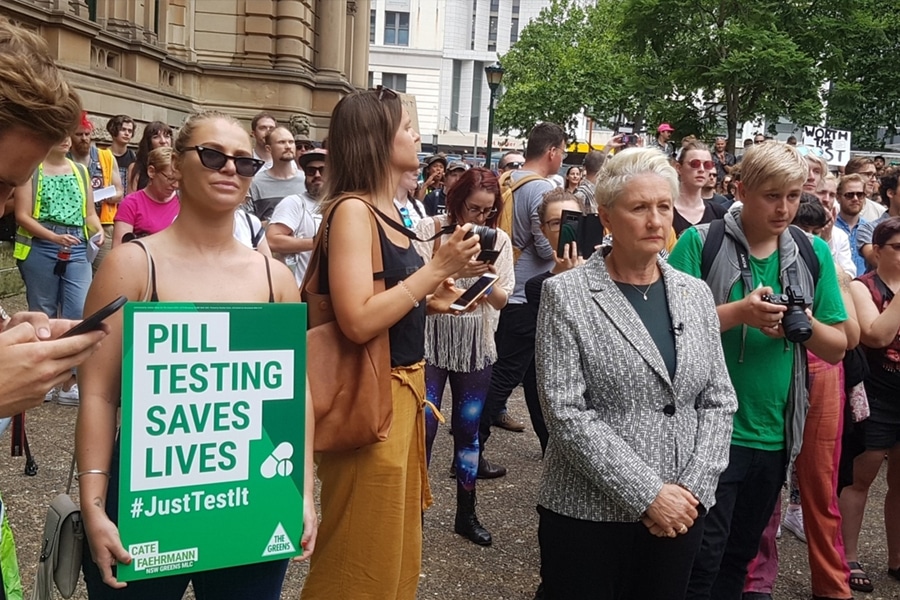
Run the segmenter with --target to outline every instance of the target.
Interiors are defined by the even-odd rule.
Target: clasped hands
[[[641,521],[650,531],[654,536],[674,538],[678,535],[687,533],[698,516],[699,501],[687,490],[675,484],[666,483],[662,488],[654,500],[647,509]]]

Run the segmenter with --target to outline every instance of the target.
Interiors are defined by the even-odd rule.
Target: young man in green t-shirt
[[[792,264],[806,275],[800,280],[812,282],[812,271],[806,265],[788,228],[798,208],[803,183],[808,175],[808,164],[793,147],[779,144],[761,144],[744,153],[739,191],[744,204],[725,216],[725,237],[707,279],[716,299],[726,363],[740,403],[734,421],[729,466],[720,478],[715,503],[706,516],[703,541],[694,563],[686,599],[740,600],[749,562],[756,556],[762,532],[770,518],[784,481],[787,464],[802,435],[787,436],[793,422],[786,422],[793,391],[799,393],[806,373],[794,374],[794,357],[798,344],[786,342],[781,322],[787,307],[765,301],[764,295],[783,292],[785,273]],[[811,241],[819,272],[814,291],[802,290],[812,301],[808,311],[813,333],[803,346],[830,364],[841,360],[847,343],[842,324],[847,319],[828,245],[817,237]],[[700,278],[704,239],[695,227],[684,232],[668,260],[673,267]],[[748,272],[741,274],[739,255],[748,257]]]

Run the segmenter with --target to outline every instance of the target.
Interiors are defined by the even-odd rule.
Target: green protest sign
[[[119,565],[117,577],[123,582],[289,558],[301,552],[304,470],[306,305],[300,304],[237,304],[127,303],[124,310],[121,446],[118,525],[122,542],[133,558],[130,565]]]

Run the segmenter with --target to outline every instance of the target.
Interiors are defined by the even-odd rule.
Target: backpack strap
[[[820,264],[818,258],[815,253],[812,243],[806,233],[801,229],[790,224],[789,230],[798,248],[800,254],[812,276],[813,282],[818,283],[820,272]]]
[[[245,211],[242,211],[245,216],[251,236],[251,245],[254,250],[258,250],[258,245],[261,240],[265,230],[265,228],[261,226],[259,230],[255,232],[253,230],[253,222],[249,213]]]
[[[725,234],[725,223],[723,219],[718,219],[710,222],[706,238],[705,237],[701,258],[701,279],[706,280],[710,272],[712,264],[722,245]]]

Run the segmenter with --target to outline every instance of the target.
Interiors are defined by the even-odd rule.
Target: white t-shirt
[[[302,239],[315,237],[322,219],[317,200],[305,193],[301,195],[296,194],[287,196],[276,206],[269,222],[270,226],[277,223],[287,226],[291,231],[294,238]],[[283,256],[285,263],[292,271],[298,286],[302,284],[312,252],[308,251]]]
[[[398,211],[404,208],[407,209],[409,217],[412,223],[407,229],[415,230],[417,225],[427,214],[424,205],[418,199],[405,199],[401,200],[396,198],[394,200],[394,204]]]
[[[832,229],[831,239],[828,242],[832,255],[837,264],[852,277],[857,277],[856,266],[852,258],[850,242],[848,234],[835,225]]]
[[[886,211],[886,207],[880,203],[876,202],[871,199],[866,199],[865,203],[859,215],[863,219],[869,222],[875,221]]]
[[[233,236],[240,242],[249,248],[253,248],[253,239],[254,235],[259,235],[260,241],[264,233],[260,235],[262,229],[262,225],[259,219],[254,215],[247,212],[238,207],[234,214],[234,221]]]

